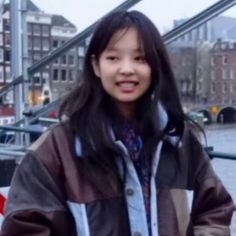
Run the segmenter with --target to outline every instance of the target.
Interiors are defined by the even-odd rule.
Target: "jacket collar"
[[[158,108],[157,106],[159,118],[159,126],[161,130],[164,130],[166,127],[168,123],[168,115],[165,109],[161,103],[158,103]],[[175,135],[175,128],[172,129],[167,132],[166,132],[163,139],[173,146],[176,146],[177,144],[181,146],[181,142],[179,142],[180,137],[177,135]]]
[[[164,130],[166,127],[168,123],[168,115],[166,111],[161,103],[158,103],[157,110],[158,110],[159,120],[159,126],[161,130]],[[181,142],[179,142],[179,139],[180,137],[176,135],[174,135],[175,131],[175,129],[172,129],[166,133],[163,139],[173,146],[176,146],[177,144],[181,146]],[[82,153],[81,142],[79,137],[78,134],[75,138],[75,149],[77,156],[82,156]],[[112,128],[110,128],[110,134],[112,138],[115,142],[116,139],[115,138],[114,132]]]

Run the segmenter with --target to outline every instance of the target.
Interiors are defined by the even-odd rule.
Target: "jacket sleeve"
[[[5,210],[5,218],[2,225],[2,235],[7,236],[14,235],[47,236],[54,236],[75,235],[69,231],[70,229],[75,227],[70,227],[71,217],[63,199],[62,194],[45,167],[38,157],[36,157],[34,153],[29,152],[25,157],[17,169],[13,177]]]
[[[194,232],[195,236],[230,236],[230,225],[233,212],[234,206],[232,199],[220,180],[216,175],[211,165],[210,160],[208,156],[199,142],[192,136],[190,139],[192,140],[192,143],[190,144],[193,148],[192,152],[195,157],[192,164],[195,165],[194,178],[194,193],[191,218]]]

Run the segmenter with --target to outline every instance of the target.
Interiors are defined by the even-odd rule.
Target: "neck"
[[[133,120],[135,117],[135,104],[133,103],[129,103],[125,104],[117,104],[117,108],[122,117],[123,117],[128,120]]]

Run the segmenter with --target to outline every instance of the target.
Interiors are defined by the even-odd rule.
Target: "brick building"
[[[211,77],[210,75],[211,83],[211,87],[209,93],[210,102],[218,104],[218,103],[227,104],[236,104],[236,42],[230,42],[226,41],[218,40],[214,45],[211,50],[211,57],[210,61]]]

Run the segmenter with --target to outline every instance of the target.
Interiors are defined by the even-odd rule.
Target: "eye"
[[[135,59],[135,61],[137,61],[141,63],[145,63],[146,61],[146,60],[145,56],[137,56],[133,59]]]
[[[106,59],[109,60],[114,61],[120,59],[116,56],[107,56]]]

